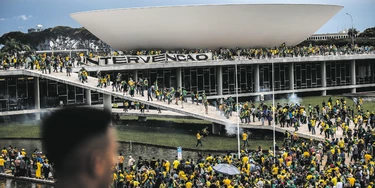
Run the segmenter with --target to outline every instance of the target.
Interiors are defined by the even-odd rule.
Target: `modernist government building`
[[[287,5],[265,4],[253,5],[215,5],[138,8],[92,11],[71,14],[71,17],[99,38],[115,49],[124,51],[134,49],[217,49],[221,47],[229,48],[268,47],[278,46],[284,42],[290,46],[296,45],[310,36],[341,10],[342,6],[328,5]],[[99,65],[85,66],[91,76],[95,76],[98,69],[104,74],[110,74],[113,79],[120,72],[123,79],[149,78],[151,84],[157,81],[159,87],[184,87],[189,92],[194,91],[205,92],[209,99],[213,99],[234,96],[236,92],[236,76],[238,80],[238,91],[240,100],[259,100],[261,95],[270,96],[274,90],[276,98],[284,97],[292,93],[302,96],[313,95],[324,95],[351,93],[375,90],[375,55],[348,55],[261,59],[240,59],[232,61],[220,60],[212,60],[212,54],[204,53],[191,55],[165,54],[153,56],[127,56],[105,57],[93,60]],[[9,71],[0,71],[0,105],[1,111],[32,109],[36,106],[40,108],[48,108],[58,106],[61,102],[66,105],[87,104],[89,95],[90,104],[103,104],[103,94],[46,78],[38,78]],[[288,22],[280,22],[276,17],[288,18]],[[112,96],[112,102],[123,100]],[[304,20],[309,20],[308,25]],[[73,70],[78,71],[80,67]],[[40,95],[40,99],[35,98]]]

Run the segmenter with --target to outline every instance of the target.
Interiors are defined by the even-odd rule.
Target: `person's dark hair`
[[[58,110],[54,112],[49,116],[43,120],[41,130],[41,137],[43,140],[43,147],[46,151],[47,158],[55,164],[56,171],[62,170],[63,164],[65,160],[72,151],[76,150],[79,145],[96,136],[102,135],[106,134],[108,128],[111,122],[111,113],[108,111],[86,107],[71,107]]]

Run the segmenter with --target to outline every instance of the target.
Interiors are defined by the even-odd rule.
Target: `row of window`
[[[312,36],[307,39],[308,40],[323,40],[332,39],[336,39],[349,38],[349,36],[347,35],[330,35],[326,36]]]

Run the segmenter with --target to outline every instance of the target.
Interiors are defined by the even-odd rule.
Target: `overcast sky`
[[[0,36],[11,31],[18,31],[27,32],[27,28],[34,28],[39,24],[46,28],[63,25],[74,27],[81,27],[81,25],[71,18],[69,14],[76,12],[95,10],[119,8],[140,7],[155,6],[178,5],[205,4],[216,4],[239,3],[259,4],[262,3],[270,4],[274,3],[295,4],[331,4],[344,6],[344,8],[339,12],[328,22],[320,29],[315,33],[328,33],[337,32],[351,27],[351,22],[350,18],[346,13],[352,14],[354,23],[354,27],[361,31],[367,28],[375,26],[375,0],[0,0]]]

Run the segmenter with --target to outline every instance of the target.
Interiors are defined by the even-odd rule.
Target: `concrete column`
[[[218,66],[216,69],[216,73],[217,79],[216,78],[217,86],[217,95],[219,95],[219,96],[223,95],[223,79],[222,70],[222,66]]]
[[[322,74],[321,80],[322,86],[323,88],[327,87],[326,82],[327,82],[326,75],[326,61],[323,61],[321,64],[321,76]],[[322,96],[326,96],[326,90],[323,90],[322,92]]]
[[[180,89],[183,85],[182,84],[182,72],[181,68],[177,68],[176,71],[176,77],[177,87],[175,88],[179,88],[180,86]]]
[[[216,123],[212,123],[212,134],[217,135],[219,135],[221,131],[221,125]]]
[[[40,109],[40,94],[39,79],[38,77],[34,77],[34,97],[35,109]],[[35,116],[36,120],[40,120],[41,119],[40,116],[40,112],[36,112],[38,113],[35,113]]]
[[[356,64],[355,60],[352,60],[350,63],[350,71],[351,85],[355,86],[356,84]],[[356,88],[352,88],[351,91],[351,93],[356,93]]]
[[[138,81],[138,75],[137,70],[133,70],[132,77],[132,78],[134,81]]]
[[[289,66],[289,84],[290,90],[294,90],[294,63],[290,63]]]
[[[259,96],[258,94],[255,98],[255,101],[259,101],[260,100],[260,79],[259,68],[259,64],[255,64],[257,65],[254,65],[254,91],[255,93],[259,93]]]
[[[111,95],[105,94],[103,94],[103,105],[105,110],[110,110],[108,111],[112,112],[112,106]]]
[[[89,89],[85,89],[86,104],[87,105],[91,105],[91,90]]]

